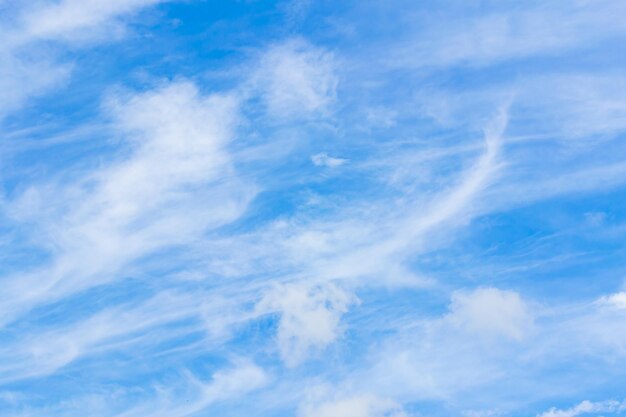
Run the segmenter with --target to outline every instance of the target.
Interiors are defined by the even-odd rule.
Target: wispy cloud
[[[573,417],[586,414],[611,413],[620,413],[626,409],[626,405],[617,401],[606,401],[598,402],[584,401],[569,409],[560,410],[560,409],[553,408],[541,414],[540,417]]]
[[[112,101],[109,107],[121,132],[129,138],[128,149],[129,155],[82,178],[73,184],[48,184],[30,187],[8,208],[13,216],[23,222],[36,222],[45,247],[52,248],[54,255],[51,264],[34,271],[9,278],[3,306],[5,321],[41,303],[49,303],[77,292],[118,279],[121,269],[143,256],[161,249],[191,241],[208,230],[230,222],[240,216],[254,193],[254,187],[237,180],[224,147],[231,140],[236,121],[236,102],[233,98],[216,96],[202,97],[192,84],[182,83],[167,86],[157,91]],[[196,198],[202,193],[211,193],[212,197],[221,196],[219,206],[203,204]]]
[[[308,403],[301,407],[299,415],[305,417],[319,416],[320,415],[331,417],[338,417],[342,416],[349,417],[405,417],[407,416],[401,408],[392,401],[383,399],[370,395],[356,395],[329,401],[324,401],[315,405]]]
[[[123,18],[149,6],[166,2],[162,0],[88,0],[84,1],[64,0],[59,2],[41,3],[23,9],[21,22],[24,39],[50,39],[71,40],[76,37],[88,37],[93,36],[93,32],[89,33],[103,24],[109,24],[116,19]]]
[[[0,104],[0,118],[4,118],[11,111],[23,105],[28,98],[40,95],[64,84],[68,81],[73,66],[71,61],[63,60],[61,51],[37,45],[37,42],[56,41],[66,44],[80,43],[90,39],[105,41],[112,40],[112,30],[116,24],[119,32],[124,26],[120,18],[133,14],[146,7],[164,2],[160,0],[115,0],[111,1],[93,0],[83,1],[66,0],[58,2],[47,1],[7,6],[7,10],[12,14],[7,24],[0,28],[0,35],[5,39],[0,49],[0,86],[3,92],[2,106]]]
[[[346,163],[348,161],[345,159],[328,156],[326,153],[318,153],[311,157],[312,162],[317,166],[323,166],[332,168],[340,166]]]
[[[270,46],[259,58],[254,71],[250,79],[250,87],[258,92],[268,112],[271,116],[279,119],[284,118],[305,117],[328,114],[335,99],[338,80],[335,70],[336,64],[332,54],[325,50],[314,46],[301,39],[293,39],[286,42]]]
[[[202,382],[190,376],[188,383],[192,392],[186,395],[188,399],[191,395],[192,401],[188,400],[182,403],[178,400],[178,392],[164,392],[158,402],[151,400],[144,405],[139,406],[117,415],[121,417],[142,416],[148,415],[174,417],[183,417],[193,415],[202,410],[213,403],[220,401],[235,400],[242,395],[262,387],[269,382],[269,376],[259,367],[251,363],[242,362],[231,369],[222,370],[213,374],[210,382]]]
[[[0,135],[12,143],[1,152],[0,254],[0,415],[114,417],[219,415],[385,417],[456,415],[478,416],[531,414],[547,417],[623,412],[623,403],[580,401],[592,392],[616,399],[625,378],[619,364],[626,353],[623,253],[624,221],[624,63],[618,51],[626,34],[620,19],[625,9],[618,1],[499,4],[346,2],[339,5],[321,2],[251,3],[168,2],[155,0],[59,0],[20,5],[0,2],[3,44],[0,48]],[[569,408],[544,410],[551,404],[579,404]]]

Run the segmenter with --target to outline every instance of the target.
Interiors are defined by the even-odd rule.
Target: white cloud
[[[69,40],[81,31],[80,35],[90,37],[94,35],[84,31],[85,30],[100,26],[122,16],[132,14],[145,7],[165,2],[167,0],[64,0],[46,3],[24,11],[24,32],[29,38],[48,39],[60,38],[65,40]]]
[[[583,302],[564,305],[550,305],[530,304],[513,291],[493,288],[481,288],[476,290],[453,293],[449,313],[441,317],[406,319],[400,331],[381,343],[379,350],[371,361],[372,369],[365,371],[356,371],[349,382],[356,385],[363,381],[372,381],[366,385],[384,395],[403,401],[414,401],[418,399],[443,399],[455,396],[469,398],[480,392],[480,401],[467,400],[463,406],[478,413],[481,406],[487,405],[525,384],[530,391],[524,394],[546,399],[551,388],[568,386],[552,373],[554,363],[564,364],[579,363],[597,366],[597,372],[576,369],[573,374],[581,376],[576,392],[583,393],[599,378],[620,378],[621,368],[604,369],[605,363],[620,363],[626,352],[625,309],[619,308],[620,293],[601,298],[595,303]],[[569,417],[571,410],[554,410],[545,417]],[[508,415],[509,409],[498,406],[492,410],[495,415]],[[573,410],[584,410],[587,404]]]
[[[421,316],[398,318],[399,323],[394,323],[394,327],[400,330],[376,345],[376,352],[370,361],[371,369],[365,371],[357,370],[350,380],[352,384],[359,384],[363,381],[371,381],[366,385],[382,395],[391,396],[399,401],[408,401],[442,399],[467,395],[472,391],[483,392],[496,389],[502,381],[520,377],[518,366],[529,349],[536,346],[535,339],[530,339],[535,333],[534,317],[528,305],[516,292],[491,288],[480,288],[472,291],[453,291],[448,313],[430,318]],[[467,403],[463,405],[466,409],[484,406],[488,399],[477,404]],[[514,357],[520,358],[520,362],[511,359]]]
[[[95,39],[109,41],[124,29],[120,18],[137,12],[148,6],[163,2],[168,0],[62,0],[60,1],[41,1],[25,2],[17,7],[8,8],[14,24],[0,29],[0,36],[3,40],[0,50],[0,91],[2,91],[2,100],[0,104],[0,120],[7,114],[23,105],[27,99],[45,93],[67,81],[73,68],[73,62],[60,62],[54,49],[33,48],[33,42],[40,40],[59,40],[66,44]]]
[[[257,365],[247,360],[240,360],[231,368],[219,371],[213,374],[210,382],[202,382],[192,375],[188,375],[187,381],[181,381],[174,386],[166,388],[160,387],[158,391],[158,397],[147,401],[115,416],[119,417],[142,417],[146,416],[159,417],[184,417],[193,415],[217,402],[234,400],[245,394],[261,388],[270,382],[270,377],[264,370]],[[186,386],[186,392],[181,393],[180,386]],[[185,397],[188,401],[180,401],[181,395]]]
[[[279,350],[282,358],[288,366],[295,366],[307,358],[313,351],[322,349],[333,342],[341,334],[340,318],[356,300],[351,294],[331,283],[315,286],[303,284],[287,284],[276,288],[269,292],[257,306],[258,311],[262,313],[275,312],[280,314],[277,338]]]
[[[342,334],[342,316],[356,301],[347,286],[382,286],[393,280],[405,285],[414,272],[414,258],[438,245],[437,236],[452,239],[449,228],[466,224],[482,210],[493,210],[492,194],[479,199],[495,180],[501,163],[515,151],[514,145],[500,153],[508,112],[505,108],[486,132],[486,149],[468,169],[459,148],[479,152],[479,145],[461,143],[441,150],[445,174],[438,172],[427,188],[414,187],[400,196],[390,196],[382,186],[380,200],[349,201],[339,199],[324,201],[323,220],[319,210],[298,206],[298,214],[258,228],[226,231],[230,235],[207,238],[204,233],[238,219],[255,191],[242,179],[256,176],[253,170],[240,177],[229,150],[238,122],[238,99],[228,95],[204,95],[191,83],[181,82],[139,94],[121,95],[108,104],[117,134],[125,140],[114,162],[101,163],[78,180],[36,185],[12,209],[24,222],[41,223],[42,240],[50,239],[52,263],[29,274],[5,277],[8,285],[0,299],[4,313],[17,311],[16,304],[47,302],[135,272],[131,267],[145,256],[181,244],[187,257],[204,260],[201,269],[192,264],[186,274],[198,281],[184,283],[185,288],[207,287],[230,301],[223,308],[208,309],[205,319],[216,334],[228,333],[228,325],[251,318],[240,313],[270,281],[278,284],[257,306],[258,314],[277,314],[277,348],[287,366],[295,366],[334,343]],[[373,378],[362,378],[364,385],[386,384],[385,398],[440,398],[482,388],[505,377],[520,378],[519,362],[511,365],[511,357],[524,361],[526,351],[540,358],[533,364],[541,368],[545,355],[540,349],[562,352],[560,342],[538,344],[500,343],[500,338],[526,342],[534,321],[528,305],[517,292],[489,288],[453,293],[449,315],[402,328],[408,318],[376,299],[357,321],[367,333],[373,320],[392,333],[388,354]],[[337,63],[332,54],[299,40],[273,46],[262,56],[247,88],[252,106],[258,97],[273,121],[324,116],[332,113],[337,89]],[[37,360],[26,359],[22,374],[44,375],[96,350],[105,349],[111,338],[125,340],[153,325],[139,308],[134,314],[121,314],[122,324],[116,327],[115,316],[107,312],[79,319],[78,325],[46,332],[32,332],[31,352]],[[89,2],[61,1],[32,18],[32,36],[60,39],[95,26],[102,26],[153,2]],[[268,382],[265,373],[253,364],[243,364],[235,369],[216,373],[211,382],[192,381],[196,389],[189,406],[172,397],[140,408],[127,415],[182,416],[192,414],[217,401],[234,398]],[[471,25],[468,50],[443,50],[439,63],[486,62],[535,53],[538,47],[509,34],[512,25],[506,20],[488,20]],[[303,405],[300,412],[303,417],[397,417],[405,415],[394,401],[368,394],[332,396]],[[559,315],[543,334],[553,333],[564,339],[558,328],[565,323],[582,335],[586,329],[596,329],[598,347],[622,327],[614,317],[611,327],[597,326],[602,317],[570,322]],[[605,106],[589,116],[594,121],[604,115],[608,132],[621,130],[623,110],[617,88]],[[396,114],[397,107],[387,102],[371,114],[369,123],[388,128],[404,125],[405,117]],[[156,327],[169,318],[196,314],[196,307],[168,301],[168,309],[154,309]],[[582,104],[571,111],[571,119],[586,128],[582,112],[589,110],[588,89],[579,94],[564,95],[561,102]],[[333,168],[349,161],[321,153],[310,157],[314,165]],[[604,298],[602,304],[624,309],[624,297],[619,293]],[[422,156],[439,152],[425,141],[419,150]],[[406,158],[408,170],[422,163],[414,154]],[[370,156],[391,167],[394,161],[378,153]],[[160,293],[162,283],[159,276],[151,283]],[[623,335],[608,341],[621,348]],[[604,307],[606,317],[620,313]],[[464,45],[463,32],[453,46]],[[411,137],[399,146],[413,146]],[[368,178],[379,176],[379,171],[371,170]],[[263,172],[259,179],[275,181]],[[1,351],[9,358],[11,345]],[[211,274],[219,279],[201,281]],[[618,178],[613,170],[605,175]]]
[[[314,165],[319,166],[323,166],[332,168],[340,166],[344,164],[349,160],[345,159],[332,157],[325,153],[319,153],[312,156],[311,159]]]
[[[253,363],[242,361],[235,368],[217,372],[212,376],[212,382],[204,386],[205,401],[209,400],[213,401],[232,398],[263,386],[269,381],[269,377],[263,369]]]
[[[468,410],[463,412],[464,417],[500,417],[506,414],[497,409],[486,409],[484,410]]]
[[[71,65],[60,65],[50,61],[50,57],[41,57],[37,59],[18,57],[10,51],[0,51],[0,89],[2,96],[0,103],[0,120],[13,110],[20,107],[29,98],[50,90],[63,84],[71,72]]]
[[[517,94],[515,108],[517,118],[523,123],[532,125],[534,130],[540,132],[558,133],[562,141],[588,141],[594,137],[610,137],[626,130],[626,98],[626,77],[609,71],[595,72],[580,72],[569,74],[560,74],[541,77],[528,77],[524,82],[518,81],[516,85]]]
[[[219,261],[211,264],[211,268],[220,268],[229,274],[252,273],[256,266],[271,270],[275,279],[285,282],[297,280],[308,280],[314,277],[324,280],[342,280],[358,286],[423,286],[430,281],[404,265],[405,256],[432,249],[433,241],[426,242],[426,238],[465,224],[474,216],[473,208],[479,194],[488,187],[498,169],[498,156],[507,119],[507,107],[503,106],[497,116],[485,129],[485,150],[467,170],[462,170],[454,180],[450,181],[450,187],[435,194],[414,192],[398,204],[385,198],[379,201],[358,202],[352,205],[339,204],[331,215],[326,219],[310,218],[306,212],[289,220],[282,220],[271,223],[264,229],[251,234],[229,239],[226,246],[211,245],[211,250],[220,252]]]
[[[532,3],[516,8],[507,8],[503,11],[493,11],[474,15],[464,12],[460,18],[451,13],[448,20],[433,19],[425,24],[416,26],[408,40],[399,42],[400,47],[392,50],[391,64],[403,67],[440,67],[462,64],[482,66],[505,60],[561,52],[570,48],[579,48],[605,38],[625,33],[619,17],[624,13],[624,4],[610,0],[604,0],[596,2],[554,2],[550,4],[539,4],[538,8]]]
[[[69,364],[88,355],[103,354],[111,350],[134,345],[136,350],[138,345],[148,342],[153,343],[178,336],[176,332],[162,332],[149,334],[148,330],[199,315],[202,301],[188,295],[171,293],[162,290],[157,296],[135,305],[128,305],[106,308],[91,316],[81,317],[79,321],[66,325],[58,324],[54,327],[30,331],[27,337],[22,337],[5,344],[0,350],[0,368],[2,381],[12,381],[49,375]]]
[[[301,417],[407,417],[407,415],[397,403],[388,399],[384,399],[374,395],[368,394],[352,395],[328,400],[328,397],[337,396],[327,392],[323,401],[315,402],[310,400],[300,407],[298,415]]]
[[[593,402],[586,400],[569,409],[559,409],[553,408],[537,416],[540,417],[575,417],[580,415],[594,413],[592,414],[603,413],[621,413],[622,411],[626,411],[626,402],[621,402],[612,400],[599,402]]]
[[[232,221],[239,217],[254,194],[254,189],[240,181],[233,170],[226,147],[233,137],[237,121],[237,101],[229,96],[201,95],[193,84],[182,82],[167,85],[157,90],[110,100],[108,107],[115,120],[119,133],[128,140],[129,153],[116,162],[88,174],[74,182],[33,186],[12,207],[13,217],[38,225],[43,236],[47,238],[54,254],[53,263],[41,270],[15,277],[8,286],[6,309],[20,310],[14,304],[32,305],[45,300],[49,302],[77,291],[117,279],[119,270],[152,251],[189,242],[206,231]]]
[[[404,247],[408,247],[410,243],[436,228],[440,228],[450,223],[457,225],[472,217],[474,213],[471,209],[471,205],[476,197],[490,185],[499,168],[498,159],[502,142],[502,138],[508,123],[508,103],[499,107],[497,114],[484,129],[485,149],[476,162],[463,173],[455,186],[435,196],[426,205],[426,210],[417,210],[402,223],[398,225],[398,233],[388,250],[392,248],[398,250]]]
[[[533,319],[528,307],[517,292],[500,290],[495,288],[481,288],[470,292],[457,291],[453,294],[450,309],[450,313],[446,318],[454,325],[474,333],[490,336],[502,336],[516,340],[522,340],[531,328]]]
[[[273,46],[260,57],[259,67],[253,75],[251,81],[253,88],[260,93],[270,115],[279,119],[327,115],[335,99],[338,80],[336,73],[335,63],[332,54],[322,49],[314,47],[301,40],[292,40],[287,42]]]
[[[618,309],[626,309],[626,292],[618,292],[601,298],[600,301],[602,304]]]

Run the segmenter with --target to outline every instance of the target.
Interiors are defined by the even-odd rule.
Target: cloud
[[[602,297],[596,302],[542,304],[525,300],[515,291],[481,287],[470,291],[454,291],[451,296],[450,311],[442,316],[395,318],[398,331],[377,343],[375,353],[369,352],[367,362],[371,368],[355,370],[343,383],[360,388],[365,386],[384,396],[391,396],[400,401],[445,401],[450,397],[465,398],[463,408],[471,410],[488,409],[489,405],[506,398],[523,403],[528,396],[544,400],[553,400],[560,397],[566,389],[581,394],[593,386],[594,381],[609,377],[620,378],[621,370],[605,366],[623,360],[626,349],[623,310],[606,303],[612,296]],[[504,416],[512,411],[501,403],[493,412]],[[580,381],[575,389],[568,384],[573,374],[579,376]],[[584,370],[571,370],[572,363],[583,364]],[[555,368],[568,367],[566,374]],[[515,387],[524,387],[523,392],[516,393]],[[480,393],[480,400],[473,399]]]
[[[71,72],[72,66],[68,64],[57,64],[48,57],[35,58],[31,57],[26,58],[17,56],[9,51],[0,51],[0,91],[2,91],[2,100],[0,104],[0,121],[7,115],[24,104],[29,98],[52,90],[62,85],[68,78]]]
[[[300,408],[298,415],[301,417],[408,417],[399,405],[390,400],[380,398],[373,395],[367,395],[355,395],[328,401],[323,401],[316,404],[306,404]]]
[[[258,311],[262,313],[275,312],[281,315],[278,327],[277,342],[281,357],[288,366],[296,366],[308,357],[312,352],[321,350],[333,342],[341,334],[340,318],[356,300],[352,295],[332,283],[316,286],[309,286],[303,283],[280,286],[267,293],[257,307]]]
[[[626,91],[626,77],[609,71],[581,71],[571,74],[548,75],[541,77],[529,77],[525,80],[516,82],[516,111],[521,123],[531,121],[534,130],[561,134],[562,140],[572,142],[589,142],[596,138],[610,138],[626,130],[624,119],[626,115],[626,100],[623,95]]]
[[[94,39],[109,41],[120,36],[113,36],[114,24],[117,24],[117,35],[123,27],[120,18],[137,12],[149,6],[164,2],[164,0],[64,0],[29,2],[19,6],[7,8],[12,18],[12,24],[4,27],[0,32],[4,40],[0,48],[0,89],[3,93],[0,109],[0,121],[9,113],[19,108],[30,98],[44,94],[64,85],[70,77],[75,64],[71,61],[63,61],[60,57],[61,53],[51,48],[42,48],[36,45],[37,41],[57,40],[66,44],[71,44]]]
[[[71,183],[31,186],[12,206],[11,211],[15,219],[38,226],[44,242],[51,246],[54,256],[51,265],[13,278],[7,288],[5,309],[19,315],[20,306],[31,306],[41,302],[52,302],[73,293],[118,279],[119,270],[141,257],[158,250],[191,241],[207,231],[233,221],[241,215],[255,192],[254,188],[238,180],[230,161],[226,147],[233,137],[237,121],[237,101],[231,97],[216,95],[202,96],[192,83],[182,82],[168,85],[154,91],[113,98],[107,104],[119,133],[127,139],[127,155]]]
[[[533,319],[529,308],[517,292],[505,291],[494,288],[480,288],[471,292],[458,291],[453,294],[450,306],[450,314],[446,317],[453,324],[472,333],[488,336],[503,337],[521,341],[531,328]]]
[[[485,410],[472,410],[464,411],[463,414],[466,417],[499,417],[504,415],[504,413],[497,409],[487,409]]]
[[[431,401],[445,401],[453,397],[466,399],[460,407],[466,409],[484,409],[489,406],[491,398],[512,388],[506,381],[525,382],[524,367],[534,347],[541,343],[541,338],[534,337],[536,331],[529,308],[516,292],[491,288],[479,288],[471,291],[452,293],[448,313],[432,316],[397,316],[385,317],[384,321],[394,321],[397,331],[381,340],[373,346],[367,357],[368,368],[362,368],[349,375],[345,383],[374,390],[380,395],[394,398],[400,402]],[[472,401],[474,393],[490,392],[478,401]],[[498,408],[504,415],[507,410]],[[535,361],[542,361],[535,356]]]
[[[618,309],[626,309],[626,292],[617,292],[619,293],[612,294],[608,296],[602,297],[600,300],[601,304],[604,304],[611,307]]]
[[[5,92],[0,111],[6,116],[33,97],[56,88],[86,61],[101,78],[87,86],[92,68],[67,86],[71,103],[45,101],[46,114],[36,106],[8,121],[22,130],[16,154],[5,158],[0,217],[1,323],[0,380],[13,383],[0,408],[0,414],[114,417],[289,414],[297,409],[301,417],[406,417],[403,408],[436,414],[507,415],[546,400],[560,404],[589,390],[617,389],[625,376],[618,366],[626,350],[623,292],[611,292],[623,251],[619,231],[610,242],[598,231],[621,221],[619,188],[624,185],[623,145],[616,138],[624,130],[623,79],[615,50],[623,35],[623,6],[613,1],[512,5],[400,2],[400,6],[351,1],[338,7],[298,1],[285,13],[268,5],[214,12],[206,1],[158,10],[181,23],[176,29],[158,24],[141,32],[163,41],[158,48],[138,48],[131,38],[118,49],[78,50],[121,34],[137,12],[161,3],[155,0],[59,0],[12,7],[10,34],[0,50],[0,86]],[[95,115],[93,89],[106,96],[101,114],[93,116],[84,142],[47,145],[67,127],[30,127],[58,117],[73,132],[84,112]],[[114,85],[138,71],[176,80],[128,91]],[[607,412],[613,404],[585,402],[568,410],[551,410],[550,417]],[[608,213],[591,233],[580,221],[586,213]],[[215,372],[238,351],[249,357]],[[316,396],[308,393],[322,380],[331,387]],[[111,53],[110,68],[94,58]],[[287,14],[287,26],[276,19]]]
[[[564,410],[553,408],[545,412],[538,415],[538,417],[573,417],[585,414],[610,413],[620,413],[626,410],[626,402],[612,401],[593,402],[586,400],[569,409],[564,409]]]
[[[139,394],[130,387],[107,391],[103,393],[97,392],[63,401],[54,406],[42,408],[24,407],[20,416],[34,416],[44,414],[48,415],[71,416],[87,412],[91,415],[123,417],[142,417],[150,415],[156,417],[184,417],[194,415],[212,405],[222,402],[234,401],[265,386],[271,381],[270,376],[260,367],[247,359],[238,359],[230,366],[213,373],[207,382],[187,371],[168,384],[146,384]]]
[[[331,53],[323,49],[315,47],[300,39],[295,39],[271,46],[259,59],[258,68],[251,77],[251,87],[258,92],[269,114],[274,118],[281,119],[306,118],[316,116],[325,116],[331,111],[331,107],[335,100],[338,81],[335,60]]]
[[[45,328],[32,329],[27,336],[17,338],[0,349],[0,380],[6,382],[41,377],[55,373],[60,369],[87,356],[105,355],[109,352],[132,346],[138,351],[142,345],[158,343],[166,340],[175,339],[180,336],[174,326],[168,331],[150,333],[151,330],[168,326],[199,316],[202,310],[202,301],[185,294],[163,292],[136,305],[129,304],[109,307],[89,316],[80,317],[77,321],[66,324],[61,323]]]
[[[165,2],[165,0],[65,0],[56,2],[50,2],[25,10],[23,20],[24,33],[30,38],[39,39],[59,39],[68,40],[77,34],[90,37],[94,34],[88,34],[85,30],[100,26],[120,17],[134,13],[146,7]]]
[[[118,417],[138,417],[148,415],[156,417],[184,417],[192,415],[206,408],[213,403],[237,399],[241,396],[264,386],[270,382],[270,378],[263,369],[253,363],[243,360],[232,368],[219,371],[213,374],[210,382],[205,383],[200,381],[191,379],[192,388],[195,398],[186,404],[182,404],[178,399],[176,393],[167,398],[162,399],[160,403],[152,401],[148,405],[122,413]]]
[[[399,47],[391,49],[391,59],[385,54],[391,65],[399,67],[445,67],[461,65],[487,66],[507,60],[556,54],[561,54],[565,51],[583,47],[613,36],[624,34],[624,29],[617,17],[625,11],[622,3],[609,0],[604,0],[598,3],[583,2],[556,2],[546,5],[531,2],[520,7],[513,8],[486,10],[468,8],[463,12],[453,6],[447,12],[449,19],[442,21],[427,18],[419,28],[409,30],[409,39],[398,43]],[[437,7],[433,7],[431,13],[436,17]]]
[[[346,163],[347,161],[346,159],[331,157],[325,153],[319,153],[312,156],[311,159],[314,165],[318,166],[322,166],[332,168],[340,166]]]
[[[466,171],[462,173],[454,186],[447,189],[432,197],[423,210],[416,211],[403,220],[396,238],[391,244],[390,248],[397,250],[402,246],[409,247],[409,243],[437,228],[443,228],[448,225],[461,223],[474,215],[471,207],[475,198],[489,186],[498,170],[498,158],[502,142],[502,138],[508,123],[508,102],[499,108],[496,116],[492,118],[483,130],[485,140],[484,151],[480,156]]]

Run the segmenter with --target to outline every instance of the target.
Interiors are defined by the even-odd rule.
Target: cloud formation
[[[617,401],[611,401],[593,402],[586,400],[569,409],[561,410],[553,408],[539,415],[541,417],[573,417],[586,414],[609,413],[609,414],[620,413],[626,409],[626,405]]]
[[[532,316],[529,309],[519,295],[512,291],[502,291],[495,288],[480,288],[470,293],[462,292],[453,293],[448,318],[454,325],[479,335],[500,336],[520,341],[528,332],[532,324]]]
[[[309,287],[302,285],[288,285],[276,288],[266,295],[257,306],[260,312],[277,312],[281,315],[278,327],[277,340],[280,353],[284,361],[290,366],[295,366],[306,358],[312,350],[324,348],[335,340],[340,334],[339,320],[344,312],[356,301],[352,295],[333,284],[327,284],[323,286]]]
[[[311,417],[512,416],[567,417],[623,413],[624,403],[585,398],[621,398],[626,375],[619,365],[626,357],[626,307],[623,260],[626,227],[624,142],[623,3],[613,0],[566,2],[396,2],[223,2],[136,0],[43,0],[30,3],[0,2],[0,242],[0,414],[8,416],[112,417],[238,415]]]

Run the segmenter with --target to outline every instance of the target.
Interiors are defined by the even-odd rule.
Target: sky
[[[626,415],[626,2],[619,0],[389,0],[180,0],[0,0],[0,415],[12,417],[560,417]]]

